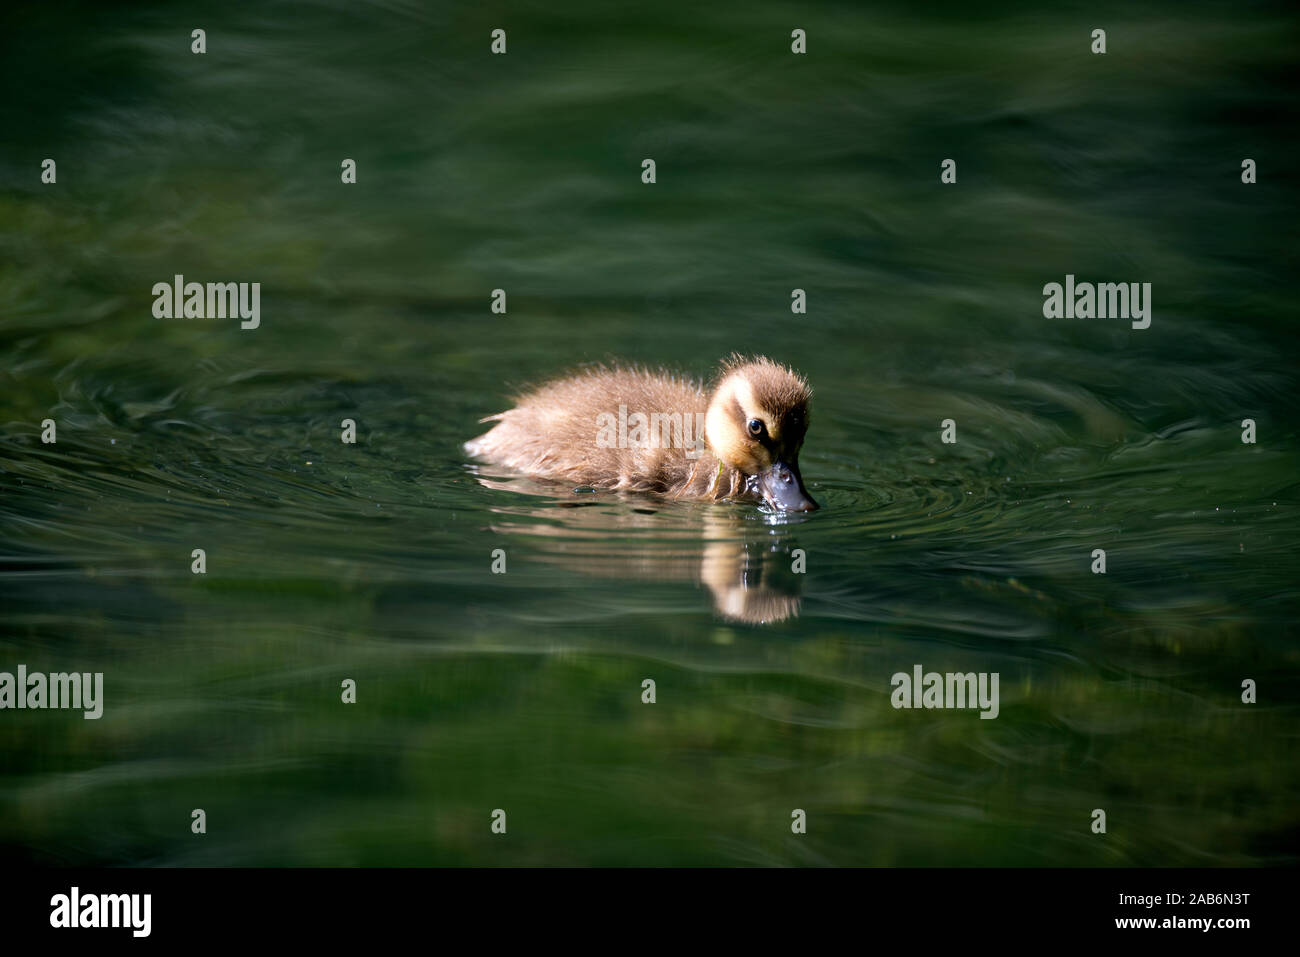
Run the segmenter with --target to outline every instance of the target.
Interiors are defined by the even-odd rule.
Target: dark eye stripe
[[[737,398],[733,395],[731,398],[732,413],[734,418],[744,418],[745,414],[744,410],[741,406]]]

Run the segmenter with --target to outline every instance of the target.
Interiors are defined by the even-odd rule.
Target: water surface
[[[431,6],[397,2],[7,9],[0,195],[0,670],[103,671],[105,717],[49,711],[0,712],[0,853],[11,862],[153,865],[524,864],[1291,865],[1297,860],[1297,386],[1295,174],[1294,17],[1284,6],[1008,6],[1001,15],[808,4]],[[731,350],[766,353],[803,371],[816,391],[802,472],[822,511],[786,522],[746,505],[709,506],[541,485],[468,463],[460,447],[520,386],[617,356],[703,376]],[[1153,283],[1153,325],[1043,319],[1041,288],[1065,277]],[[889,678],[920,663],[928,670],[999,672],[1001,715],[892,709]],[[150,289],[179,272],[191,280],[261,282],[262,324],[154,319]],[[1087,53],[1092,26],[1108,28],[1108,55]],[[809,55],[789,54],[792,27],[809,31]],[[510,53],[490,56],[488,34],[506,27]],[[938,184],[944,157],[958,158],[958,184]],[[58,158],[58,185],[39,184],[44,157]],[[193,27],[208,30],[208,54],[188,52]],[[808,315],[790,314],[791,289],[808,291]],[[791,809],[808,812],[808,834],[790,834]],[[342,158],[358,161],[358,183],[340,184]],[[488,311],[494,288],[508,290],[508,314]],[[658,183],[640,183],[642,158],[657,159]],[[1259,183],[1239,182],[1245,156],[1258,161]],[[508,811],[508,835],[489,832],[494,808]],[[1092,809],[1107,810],[1108,834],[1090,833]],[[1240,703],[1244,678],[1259,682],[1258,704]],[[358,444],[339,442],[342,419],[357,421]],[[207,835],[190,833],[192,809],[207,811]],[[1257,421],[1258,443],[1241,443],[1241,419]],[[206,550],[207,575],[191,574],[192,549]],[[1107,574],[1091,574],[1093,549],[1107,550]],[[39,441],[44,418],[57,421],[57,444]]]

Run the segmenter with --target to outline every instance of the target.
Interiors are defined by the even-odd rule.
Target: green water
[[[104,672],[105,713],[0,710],[0,857],[9,862],[171,865],[499,864],[1260,865],[1300,860],[1296,716],[1299,703],[1296,270],[1297,20],[1285,5],[1011,5],[998,14],[850,4],[421,5],[415,3],[7,7],[0,47],[0,670]],[[522,385],[613,356],[704,375],[731,350],[766,353],[801,370],[816,391],[801,471],[822,511],[784,523],[749,506],[680,504],[536,485],[469,464],[459,446]],[[1043,318],[1041,287],[1069,273],[1090,281],[1152,282],[1153,324]],[[1000,713],[894,710],[889,679],[913,667],[1000,674]],[[153,318],[153,283],[189,280],[261,282],[261,325]],[[1109,31],[1105,57],[1088,52],[1093,27]],[[494,27],[508,30],[508,54],[487,52]],[[792,28],[808,30],[808,55],[789,52]],[[808,314],[791,315],[791,289],[807,290]],[[1258,184],[1240,183],[1242,158],[1258,162]],[[207,29],[207,54],[190,53],[192,28]],[[938,183],[946,157],[958,160],[958,183]],[[57,159],[57,184],[40,184],[43,158]],[[357,160],[357,184],[339,182],[344,157]],[[508,291],[508,313],[489,312],[494,288]],[[793,808],[808,812],[807,834],[790,833]],[[340,442],[342,419],[357,421],[357,444]],[[191,834],[192,809],[206,810],[207,834]],[[657,160],[657,183],[640,182],[644,157]],[[1240,702],[1245,678],[1258,682],[1258,703]],[[1258,442],[1241,442],[1241,419],[1257,422]]]

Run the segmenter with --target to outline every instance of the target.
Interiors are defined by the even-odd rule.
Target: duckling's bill
[[[756,477],[763,500],[770,507],[781,511],[796,512],[809,512],[817,510],[819,506],[806,490],[797,466],[778,461],[773,466]]]

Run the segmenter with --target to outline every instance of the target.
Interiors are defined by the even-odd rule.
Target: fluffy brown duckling
[[[716,501],[726,499],[760,500],[776,510],[807,512],[818,508],[804,487],[796,461],[807,430],[810,390],[802,376],[767,358],[734,356],[723,362],[711,389],[670,375],[637,368],[599,367],[549,382],[518,398],[516,407],[480,421],[498,423],[464,448],[476,458],[530,475],[599,488],[652,492],[674,497]]]

